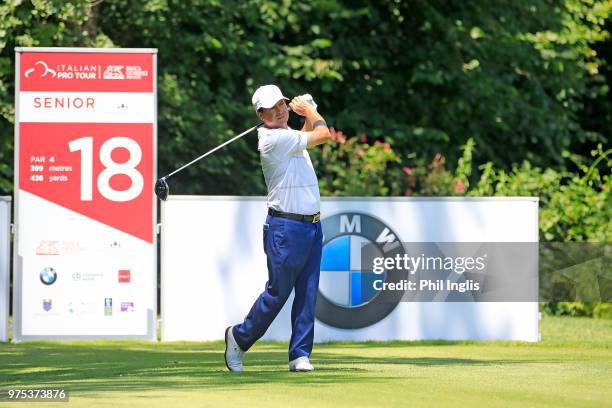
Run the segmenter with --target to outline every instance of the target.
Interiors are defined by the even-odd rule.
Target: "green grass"
[[[43,406],[124,407],[191,407],[218,406],[275,407],[303,406],[320,407],[402,406],[413,407],[426,406],[581,407],[612,406],[612,321],[575,318],[559,318],[545,317],[541,326],[543,341],[537,344],[513,342],[393,342],[335,343],[316,345],[312,360],[316,367],[315,373],[287,373],[287,343],[259,343],[245,355],[246,373],[227,373],[223,361],[223,343],[153,343],[125,341],[0,343],[0,387],[62,387],[70,390],[70,403],[48,403]],[[4,404],[24,408],[23,403]]]

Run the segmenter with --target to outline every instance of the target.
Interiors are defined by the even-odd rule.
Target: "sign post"
[[[0,201],[0,341],[8,341],[9,299],[10,276],[9,263],[10,246],[11,197],[0,196]]]
[[[152,189],[156,175],[156,49],[16,48],[15,203],[16,230],[14,296],[15,340],[106,338],[126,338],[155,339],[156,305],[156,244],[155,225],[156,203]]]

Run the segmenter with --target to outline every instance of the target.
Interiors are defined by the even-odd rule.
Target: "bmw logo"
[[[392,293],[376,291],[371,283],[381,277],[361,267],[362,247],[367,244],[369,249],[387,257],[398,254],[403,255],[404,249],[398,236],[389,226],[372,216],[364,213],[351,212],[333,215],[322,220],[322,224],[324,236],[319,289],[316,307],[316,318],[327,325],[343,329],[356,329],[370,326],[382,320],[393,311],[401,299],[403,292]],[[385,282],[398,281],[406,276],[393,275],[385,275]]]
[[[52,285],[57,279],[57,273],[54,268],[50,267],[45,267],[40,273],[40,279],[43,284],[48,285]]]

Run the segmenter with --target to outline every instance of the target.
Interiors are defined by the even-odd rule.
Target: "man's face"
[[[256,113],[259,117],[264,123],[265,126],[269,128],[286,128],[288,120],[288,109],[284,99],[280,99],[272,108],[262,108]]]

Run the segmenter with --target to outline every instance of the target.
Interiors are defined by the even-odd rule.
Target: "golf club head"
[[[164,176],[163,178],[158,179],[156,183],[154,188],[156,196],[162,201],[166,201],[169,193],[169,187]]]

